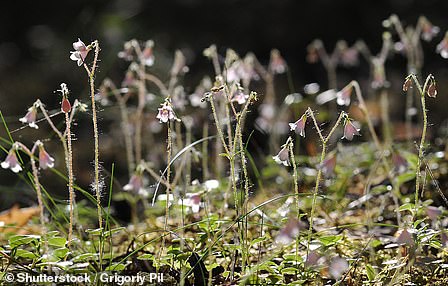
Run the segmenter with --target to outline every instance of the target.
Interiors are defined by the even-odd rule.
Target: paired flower
[[[353,124],[351,119],[346,116],[344,124],[344,131],[342,139],[344,139],[344,138],[350,141],[354,139],[353,138],[355,135],[360,136],[360,132],[359,134],[360,129]]]
[[[158,114],[155,118],[159,119],[160,123],[166,123],[170,120],[174,120],[181,121],[176,116],[173,109],[172,108],[171,104],[167,98],[164,103],[162,103],[160,108],[158,108]]]
[[[90,46],[86,46],[78,37],[78,41],[73,43],[74,52],[71,52],[70,59],[77,62],[78,66],[81,66],[84,62],[91,48]]]
[[[17,149],[22,149],[26,154],[33,157],[37,146],[39,149],[39,167],[43,169],[52,168],[54,167],[54,160],[46,151],[42,142],[39,140],[35,142],[35,143],[31,151],[25,146],[19,142],[14,143],[7,156],[5,160],[1,164],[2,168],[6,169],[10,169],[16,173],[21,172],[22,168],[19,163],[16,153]]]
[[[19,163],[17,158],[16,151],[18,148],[18,146],[14,144],[10,150],[7,157],[6,158],[1,164],[1,167],[5,169],[10,169],[15,173],[21,172],[22,168]]]
[[[429,75],[425,83],[424,87],[423,92],[427,94],[429,97],[436,98],[437,94],[437,91],[436,82],[433,76]],[[415,76],[416,75],[410,74],[405,79],[405,81],[402,88],[404,92],[407,92],[411,87],[412,89],[412,81]]]
[[[38,129],[38,125],[36,124],[37,110],[38,106],[39,108],[39,104],[40,103],[36,102],[29,108],[28,107],[28,111],[25,116],[19,119],[20,122],[27,124],[31,127],[37,129]]]
[[[305,112],[297,121],[293,123],[289,123],[290,131],[294,131],[298,134],[303,137],[305,137],[305,128],[307,117],[306,113]]]

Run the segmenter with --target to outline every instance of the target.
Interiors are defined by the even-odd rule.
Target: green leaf
[[[105,232],[104,235],[104,237],[112,236],[117,233],[121,232],[123,230],[127,228],[123,227],[117,227],[119,228],[115,228]]]
[[[416,175],[415,172],[407,172],[402,174],[401,174],[395,178],[396,183],[399,187],[400,186],[405,183],[409,181],[414,180]]]
[[[376,272],[374,268],[369,264],[367,264],[366,267],[366,273],[369,280],[369,281],[373,281],[374,280],[376,276]]]
[[[381,245],[382,245],[382,244],[381,240],[375,239],[373,240],[372,240],[371,244],[370,242],[371,247],[375,248]]]
[[[102,228],[99,228],[95,229],[87,229],[86,232],[92,235],[98,236],[102,234],[103,230]]]
[[[38,257],[35,253],[25,250],[21,249],[17,249],[17,250],[15,254],[16,257],[20,257],[29,259],[33,259]]]
[[[69,251],[69,249],[65,247],[60,248],[56,249],[55,249],[53,254],[57,257],[60,258],[64,258],[67,254]]]
[[[410,211],[412,214],[415,209],[415,205],[412,203],[406,203],[404,204],[399,207],[399,211],[401,212],[402,211]]]
[[[96,258],[97,254],[93,253],[86,253],[79,255],[73,258],[73,262],[87,262]]]
[[[146,254],[144,254],[137,257],[137,259],[142,260],[154,260],[154,256],[152,254],[148,253]]]
[[[39,236],[31,235],[15,235],[9,238],[9,244],[11,248],[14,248],[22,245],[26,245],[32,243],[37,243],[39,238],[41,238]]]
[[[325,246],[329,246],[335,244],[342,239],[342,235],[331,235],[329,236],[321,236],[319,239],[320,242]]]
[[[289,267],[285,267],[287,268],[283,268],[281,271],[282,274],[291,274],[293,275],[298,273],[298,269],[297,268]]]
[[[250,245],[253,246],[258,243],[261,242],[266,241],[267,239],[267,238],[263,236],[264,237],[259,237],[255,239],[252,241],[251,241]]]
[[[49,239],[48,240],[48,244],[53,246],[60,247],[60,248],[65,246],[66,244],[66,239],[62,237],[53,237]]]
[[[115,263],[111,265],[106,268],[105,271],[123,271],[126,267],[126,265],[121,263]]]

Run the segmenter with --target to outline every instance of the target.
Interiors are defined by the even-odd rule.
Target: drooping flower
[[[413,235],[407,230],[409,229],[404,229],[397,231],[398,236],[396,239],[397,244],[409,246],[411,247],[415,245],[415,241]]]
[[[412,88],[412,80],[411,76],[407,76],[409,77],[406,77],[405,82],[404,81],[402,89],[405,93],[406,92],[410,89],[408,88]]]
[[[329,270],[330,276],[334,279],[338,280],[342,275],[349,267],[349,265],[346,259],[340,257],[336,257],[332,259],[329,266]]]
[[[133,50],[134,51],[133,45],[131,41],[128,41],[124,43],[124,47],[123,51],[118,52],[118,57],[123,59],[127,61],[132,61],[134,58]]]
[[[422,39],[428,42],[432,40],[440,31],[440,28],[436,26],[435,26],[425,18],[422,18],[421,27],[421,35]]]
[[[268,68],[271,73],[276,74],[280,74],[285,73],[287,69],[287,65],[286,62],[277,49],[273,49],[271,52],[269,66]]]
[[[335,152],[331,154],[322,162],[323,163],[317,165],[317,168],[320,169],[325,177],[330,177],[334,175],[334,171],[337,161],[337,157]]]
[[[316,63],[319,61],[319,57],[318,48],[317,48],[315,43],[313,41],[307,48],[307,54],[306,58],[307,62],[312,63]]]
[[[198,213],[200,209],[201,205],[201,198],[200,194],[196,193],[188,193],[187,192],[186,197],[184,200],[179,202],[179,205],[183,203],[184,206],[187,207],[191,208],[192,212],[194,213]]]
[[[25,116],[19,119],[20,122],[27,124],[31,127],[37,129],[38,129],[38,124],[37,126],[36,121],[37,113],[38,103],[33,104],[29,109],[28,107],[28,111]]]
[[[179,75],[179,74],[183,74],[187,72],[189,70],[186,64],[186,59],[184,55],[180,50],[176,50],[175,53],[175,55],[173,65],[170,72],[171,76],[175,77]]]
[[[408,163],[406,159],[401,156],[398,152],[393,152],[392,155],[392,162],[394,166],[394,168],[398,173],[402,173],[407,170],[408,164]]]
[[[437,92],[436,83],[434,79],[431,79],[431,81],[427,90],[427,93],[429,97],[436,98],[437,94]]]
[[[22,169],[18,161],[16,153],[17,148],[14,144],[13,146],[10,150],[7,157],[6,158],[1,164],[1,167],[5,169],[10,169],[15,173],[17,173],[21,171]]]
[[[77,62],[78,66],[80,66],[84,63],[85,59],[87,56],[90,50],[78,37],[78,41],[73,43],[74,52],[71,52],[70,59]]]
[[[282,146],[282,148],[277,155],[272,157],[276,163],[281,164],[282,164],[285,166],[289,166],[289,151],[288,144],[289,146],[289,141],[288,139],[287,143]]]
[[[436,52],[440,54],[444,59],[448,59],[448,33],[447,31],[442,41],[438,44],[436,48]]]
[[[295,218],[290,218],[286,225],[281,229],[275,240],[276,242],[277,243],[285,245],[290,243],[295,240],[295,239],[299,234],[300,230],[305,228],[304,223],[303,223],[299,221]]]
[[[342,139],[344,139],[344,138],[350,141],[353,140],[354,135],[356,135],[360,136],[360,132],[359,134],[360,129],[355,126],[349,118],[346,118],[345,120],[344,129],[344,133]]]
[[[239,82],[242,80],[245,81],[249,81],[253,79],[257,79],[257,75],[254,70],[253,65],[251,62],[251,58],[246,57],[245,60],[238,59],[233,62],[232,63],[227,69],[226,72],[226,76],[225,78],[228,83]]]
[[[318,261],[322,258],[316,250],[311,250],[307,256],[305,258],[305,264],[307,267],[311,267],[318,266]]]
[[[195,89],[194,93],[189,96],[191,106],[195,107],[199,107],[203,108],[207,107],[207,104],[205,100],[203,100],[204,96],[205,93],[212,88],[212,83],[210,78],[208,77],[204,77],[201,81],[200,83]]]
[[[231,95],[231,100],[232,102],[236,102],[241,105],[245,103],[249,97],[249,95],[244,93],[243,89],[242,89],[238,83],[236,83],[232,86]]]
[[[359,58],[358,60],[359,53],[357,48],[355,47],[349,47],[347,43],[347,42],[342,40],[337,42],[336,47],[339,57],[339,61],[342,65],[347,67],[351,67],[355,66],[359,64]]]
[[[243,91],[239,90],[233,94],[232,102],[233,100],[239,104],[244,104],[249,97],[249,95],[244,93]]]
[[[135,73],[132,69],[128,69],[125,74],[125,76],[121,84],[123,88],[124,87],[133,87],[137,85],[137,80],[135,74]]]
[[[305,115],[304,113],[297,121],[293,123],[289,123],[290,131],[294,131],[298,134],[303,137],[305,137],[305,128],[307,117],[306,113]]]
[[[142,188],[143,190],[143,177],[142,172],[136,171],[131,177],[129,181],[123,188],[124,191],[133,191],[138,193]]]
[[[374,57],[373,59],[372,57],[373,73],[373,77],[371,85],[373,89],[377,89],[386,88],[390,86],[390,84],[386,79],[384,65],[383,61],[376,57]]]
[[[342,90],[336,93],[337,103],[339,105],[344,105],[348,106],[350,104],[350,100],[352,92],[353,87],[352,84],[348,84],[350,85],[345,86]]]
[[[442,213],[442,212],[438,207],[432,206],[427,206],[426,211],[427,216],[433,221],[436,221],[438,218]]]
[[[43,169],[52,168],[54,167],[54,158],[53,158],[48,154],[44,148],[44,145],[39,141],[38,140],[37,144],[39,148],[39,167]]]
[[[142,56],[141,61],[147,66],[152,66],[154,63],[155,59],[153,53],[154,42],[151,40],[147,40],[149,41],[146,41],[144,50],[142,52]]]
[[[172,108],[170,103],[166,100],[161,106],[158,110],[159,111],[157,116],[156,117],[158,120],[159,118],[160,123],[166,123],[170,120],[179,120],[176,116]]]

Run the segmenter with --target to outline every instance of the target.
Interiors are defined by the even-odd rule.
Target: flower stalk
[[[431,97],[436,97],[437,93],[436,87],[436,83],[433,75],[429,74],[426,79],[422,87],[416,75],[411,73],[406,79],[403,87],[403,91],[407,91],[411,86],[412,80],[417,87],[418,91],[420,95],[422,112],[423,118],[423,124],[422,133],[418,149],[418,156],[416,170],[415,199],[414,197],[415,211],[414,215],[416,215],[419,208],[419,194],[422,177],[421,170],[421,166],[423,158],[428,121],[427,117],[426,100],[426,94]],[[425,186],[421,186],[422,190]]]

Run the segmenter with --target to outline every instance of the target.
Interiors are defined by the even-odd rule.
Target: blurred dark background
[[[202,76],[212,72],[210,63],[202,55],[202,50],[214,42],[223,54],[226,48],[233,48],[242,56],[252,50],[263,64],[267,64],[271,48],[279,49],[289,65],[295,91],[301,92],[304,84],[317,81],[324,90],[327,86],[326,74],[321,64],[310,64],[306,62],[306,46],[316,38],[322,39],[327,49],[332,51],[337,40],[344,39],[351,45],[358,39],[363,39],[375,54],[381,49],[383,27],[381,22],[395,12],[406,25],[415,25],[418,16],[424,15],[435,25],[440,27],[441,31],[434,41],[423,43],[425,58],[423,73],[433,72],[439,81],[439,95],[436,103],[430,101],[431,123],[438,125],[444,122],[446,115],[444,108],[448,102],[444,97],[448,86],[444,80],[448,75],[446,68],[447,62],[434,52],[448,27],[448,2],[441,0],[340,1],[324,0],[303,1],[291,0],[216,0],[212,1],[186,0],[169,1],[117,0],[93,1],[80,0],[76,1],[20,1],[4,3],[0,14],[0,108],[9,127],[14,130],[20,127],[18,119],[26,113],[26,109],[39,97],[50,109],[57,108],[61,97],[54,93],[62,82],[66,82],[75,98],[88,101],[87,79],[83,70],[68,58],[73,43],[79,37],[87,43],[98,38],[102,48],[97,86],[106,75],[119,83],[128,64],[117,58],[117,53],[122,49],[124,41],[134,38],[141,40],[153,39],[155,43],[156,70],[169,70],[175,49],[181,49],[187,57],[190,73],[186,75],[185,84],[187,91],[192,91]],[[401,55],[396,55],[386,63],[389,75],[400,80],[392,82],[391,93],[400,93],[401,80],[406,74],[406,60]],[[341,78],[341,88],[352,78],[362,81],[368,78],[368,63],[362,62],[361,67],[346,72],[346,82]],[[0,186],[12,185],[10,171],[0,170]],[[77,131],[77,139],[90,138],[91,126]],[[285,87],[279,86],[280,97],[291,91],[284,80]],[[15,139],[20,140],[26,133],[19,131],[13,133]],[[6,207],[0,194],[0,207]],[[1,126],[0,136],[6,136]],[[31,192],[30,201],[34,200]]]

